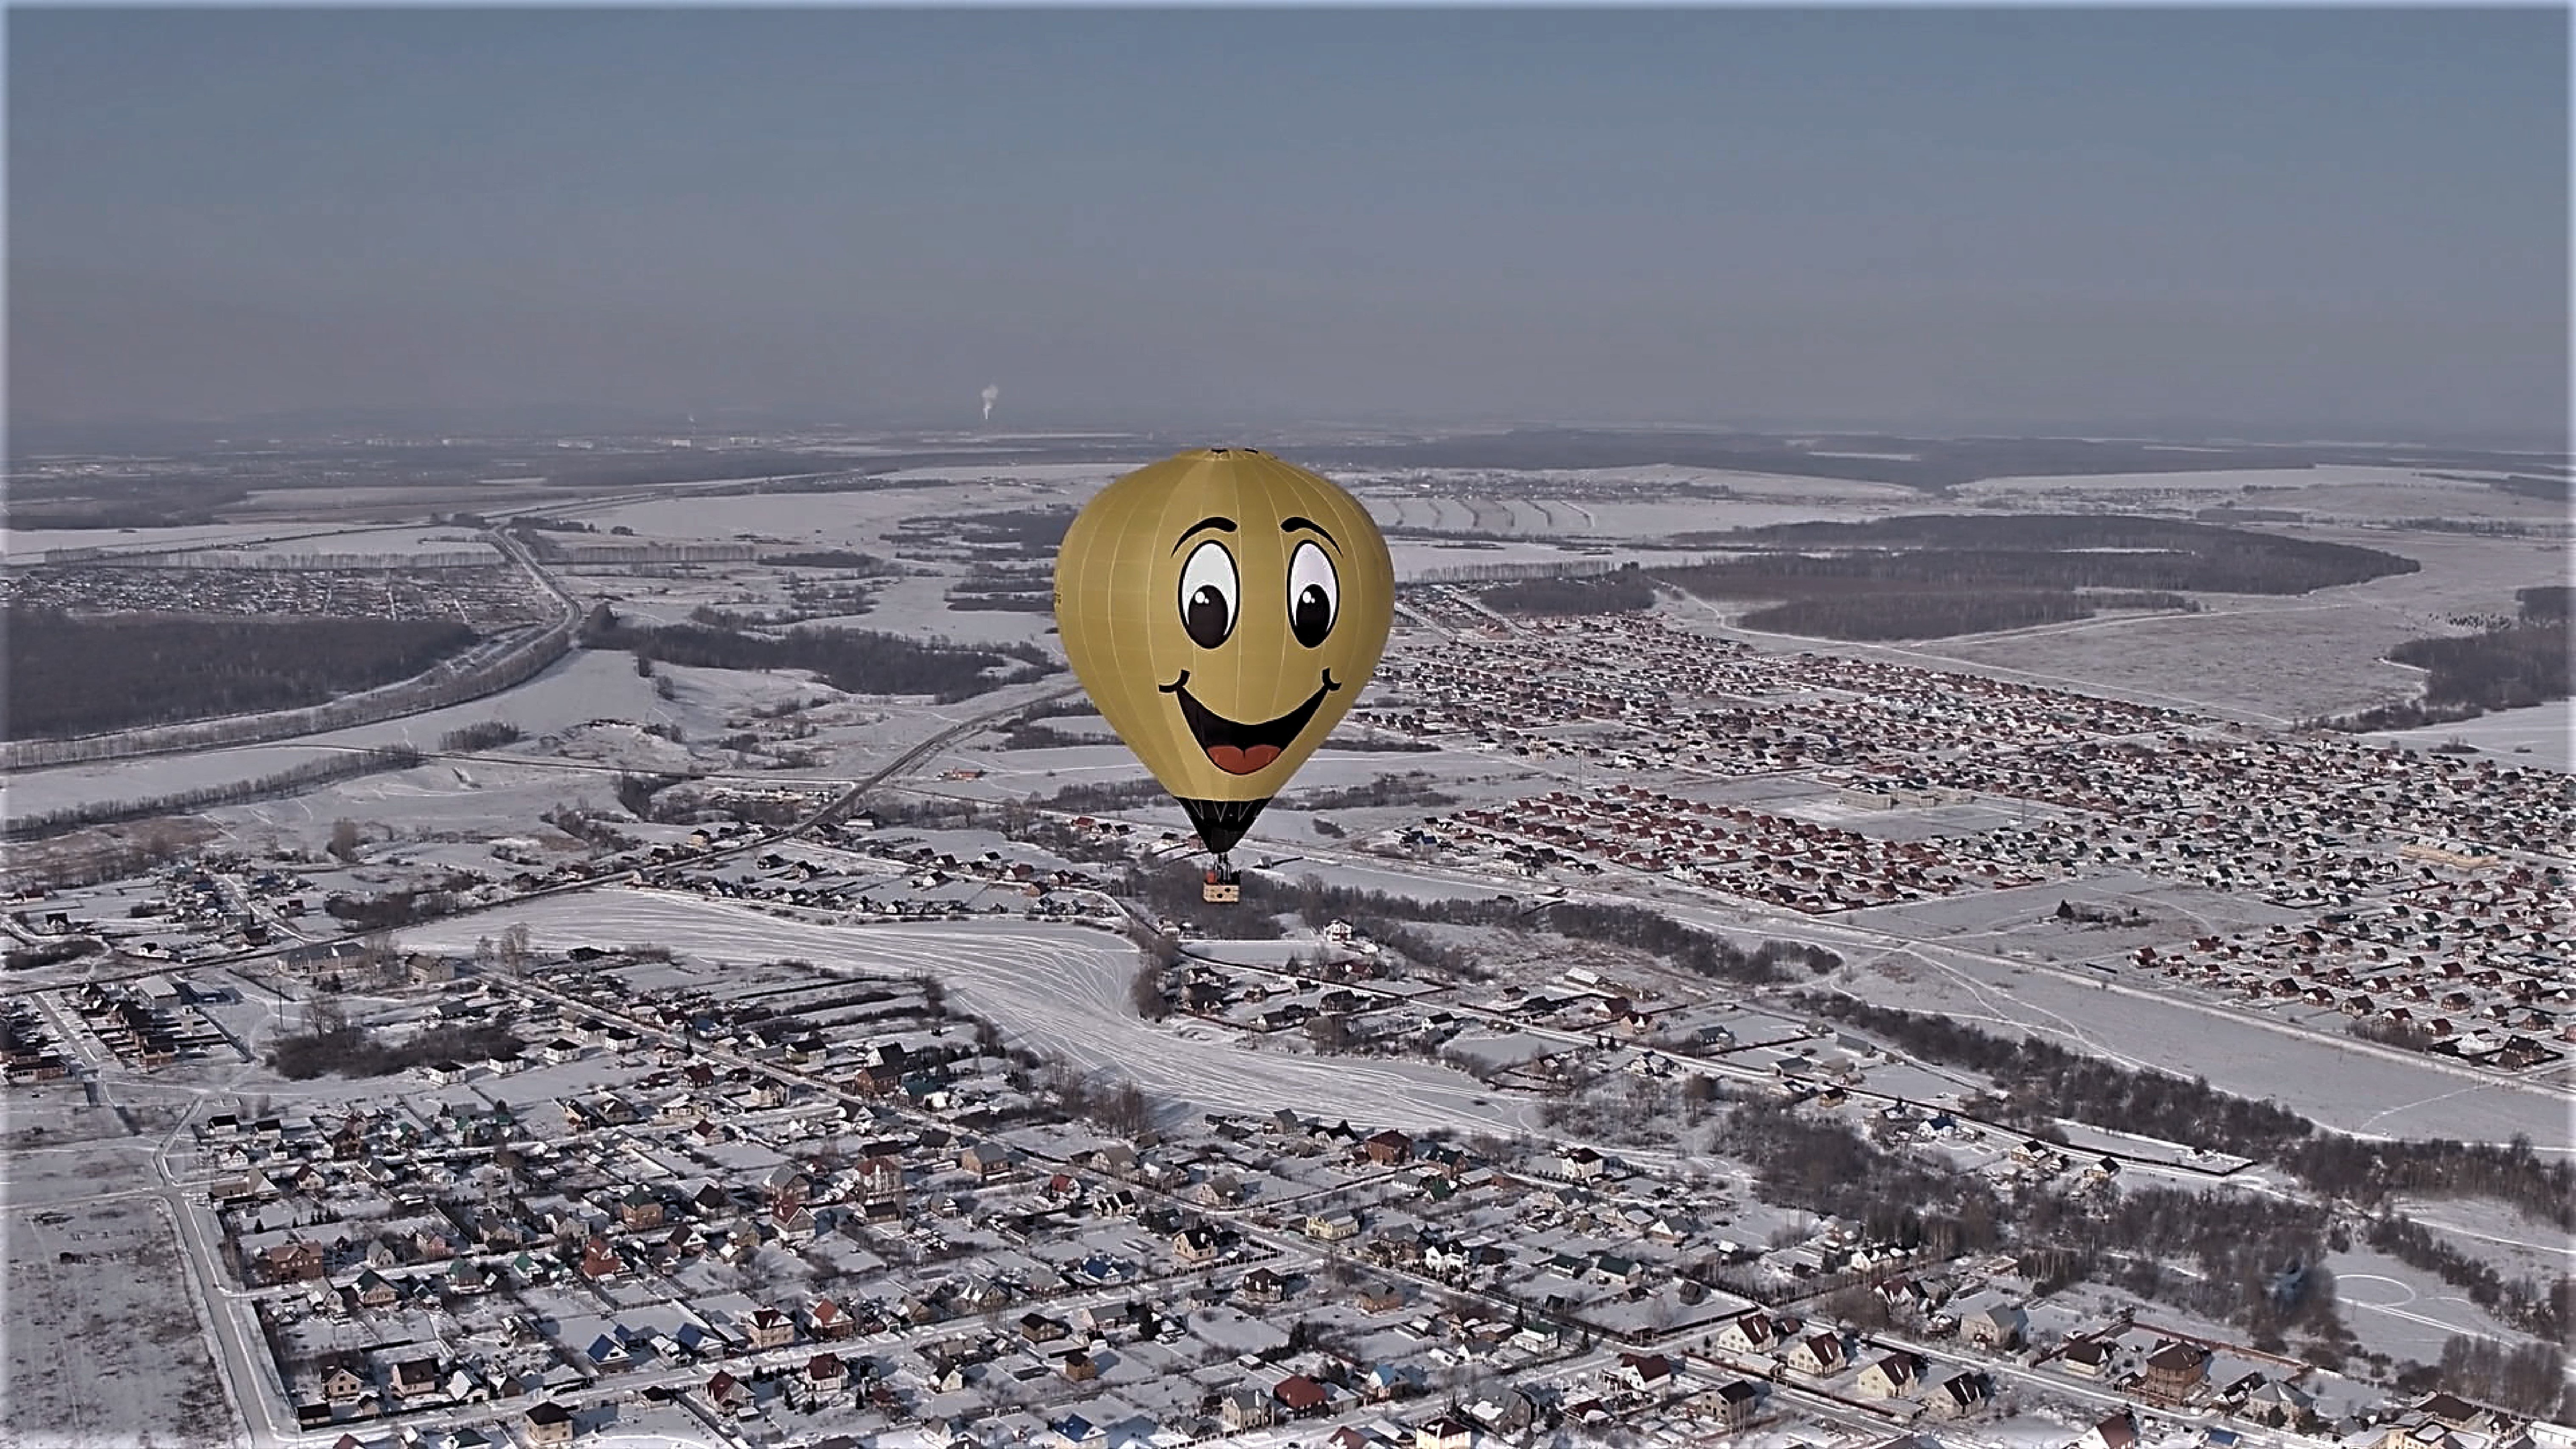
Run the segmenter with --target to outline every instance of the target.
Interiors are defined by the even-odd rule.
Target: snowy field
[[[6,1295],[11,1325],[46,1325],[45,1333],[9,1333],[0,1396],[0,1447],[229,1443],[235,1428],[189,1293],[172,1231],[158,1199],[127,1196],[59,1211],[11,1213],[8,1233]]]
[[[2498,712],[2451,724],[2365,736],[2370,744],[2392,743],[2425,750],[2457,739],[2484,754],[2501,757],[2501,763],[2551,768],[2563,771],[2576,770],[2576,701],[2560,700],[2526,708]]]
[[[2311,527],[2280,530],[2296,537],[2375,548],[2418,560],[2421,570],[2293,597],[2205,595],[2201,614],[2118,616],[1914,645],[1905,650],[1924,663],[1999,666],[2070,684],[2110,688],[2263,716],[2283,723],[2416,697],[2423,673],[2384,661],[2387,650],[2410,639],[2469,631],[2450,622],[2455,617],[2513,614],[2515,589],[2559,581],[2567,565],[2565,546],[2520,539]]]
[[[1916,946],[1857,961],[1835,984],[1880,1005],[1943,1013],[1960,1022],[1994,1029],[2021,1028],[2131,1067],[2197,1073],[2222,1091],[2278,1102],[2331,1128],[2367,1135],[2497,1141],[2528,1134],[2544,1152],[2570,1153],[2568,1097],[2513,1087],[2474,1072],[2363,1052],[2278,1030],[2238,1014],[2092,986],[2052,971],[1998,963],[1932,946]]]
[[[960,1009],[993,1018],[1010,1044],[1066,1058],[1103,1073],[1132,1080],[1156,1099],[1206,1109],[1266,1113],[1288,1105],[1309,1114],[1401,1127],[1513,1132],[1536,1129],[1536,1104],[1492,1094],[1469,1077],[1436,1064],[1294,1055],[1279,1043],[1254,1051],[1238,1035],[1196,1022],[1145,1023],[1128,1007],[1128,988],[1138,957],[1127,943],[1094,930],[999,921],[927,926],[822,927],[779,919],[727,902],[632,891],[545,902],[401,932],[405,947],[458,950],[523,920],[541,948],[652,942],[702,960],[747,963],[797,957],[830,971],[899,978],[924,969],[939,974]]]

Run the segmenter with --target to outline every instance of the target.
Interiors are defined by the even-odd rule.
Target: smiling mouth
[[[1305,727],[1327,696],[1340,687],[1325,670],[1319,690],[1301,705],[1277,719],[1255,724],[1240,723],[1217,715],[1192,696],[1186,688],[1189,675],[1186,669],[1175,682],[1160,687],[1161,692],[1175,695],[1184,718],[1197,742],[1212,762],[1231,775],[1251,775],[1272,763]]]

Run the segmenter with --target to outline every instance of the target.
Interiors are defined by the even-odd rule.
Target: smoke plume
[[[995,403],[1002,393],[998,385],[988,384],[981,390],[982,414],[984,420],[989,421]]]

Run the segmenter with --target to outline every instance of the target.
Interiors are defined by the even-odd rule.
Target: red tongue
[[[1278,746],[1264,744],[1245,748],[1223,745],[1207,747],[1206,754],[1222,769],[1232,774],[1243,775],[1256,772],[1275,760],[1282,751]]]

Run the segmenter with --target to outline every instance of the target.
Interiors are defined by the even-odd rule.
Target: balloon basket
[[[1240,874],[1229,868],[1211,868],[1204,873],[1202,890],[1203,900],[1208,903],[1237,903],[1241,900]]]

